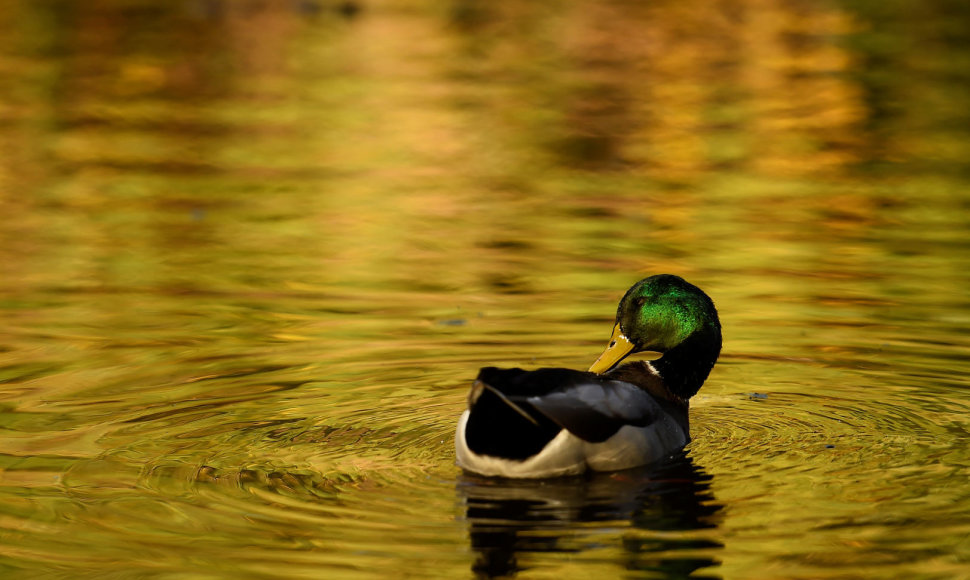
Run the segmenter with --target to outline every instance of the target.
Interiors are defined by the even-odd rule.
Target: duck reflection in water
[[[716,574],[691,575],[699,570],[718,566],[719,562],[712,553],[723,547],[718,541],[687,532],[717,528],[722,506],[716,503],[710,489],[710,478],[683,453],[668,460],[648,466],[613,473],[590,473],[577,477],[539,480],[495,479],[467,473],[458,478],[457,490],[465,505],[472,549],[477,553],[472,569],[479,578],[510,576],[532,567],[525,562],[540,559],[542,553],[576,553],[605,547],[604,541],[627,523],[632,529],[622,533],[622,555],[616,564],[624,571],[673,578],[718,578]],[[532,558],[519,558],[530,553]]]

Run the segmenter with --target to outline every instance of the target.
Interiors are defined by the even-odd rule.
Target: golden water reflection
[[[766,577],[780,569],[800,577],[966,577],[970,502],[966,489],[968,285],[968,8],[959,2],[698,2],[423,1],[11,0],[0,11],[0,467],[0,576],[389,577],[408,570],[443,579],[492,572],[683,576]],[[683,275],[712,294],[724,323],[725,353],[692,406],[693,441],[679,475],[620,480],[608,475],[574,486],[491,485],[462,478],[453,464],[452,433],[470,380],[482,365],[587,368],[607,339],[617,299],[634,280],[660,271]]]

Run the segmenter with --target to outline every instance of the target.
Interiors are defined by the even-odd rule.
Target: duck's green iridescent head
[[[703,337],[709,342],[715,342],[719,352],[721,339],[719,319],[712,300],[700,289],[677,276],[665,274],[647,277],[630,288],[619,303],[612,337],[607,349],[590,368],[591,372],[602,373],[611,369],[629,354],[642,351],[655,351],[664,354],[692,337]]]

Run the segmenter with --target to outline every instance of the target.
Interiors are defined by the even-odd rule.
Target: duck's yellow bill
[[[633,351],[634,345],[622,332],[619,324],[615,324],[610,342],[607,348],[593,364],[589,369],[589,372],[600,374],[609,370],[612,368]]]

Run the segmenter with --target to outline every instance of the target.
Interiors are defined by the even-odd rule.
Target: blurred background
[[[469,575],[802,578],[893,577],[950,578],[970,575],[967,372],[970,368],[970,5],[958,1],[635,0],[344,0],[0,0],[0,574],[12,577],[464,577]],[[608,340],[617,299],[639,278],[663,272],[681,275],[709,292],[720,310],[726,341],[720,362],[692,405],[693,444],[670,466],[625,480],[590,481],[583,485],[506,487],[462,478],[453,463],[452,430],[480,365],[587,368]]]

